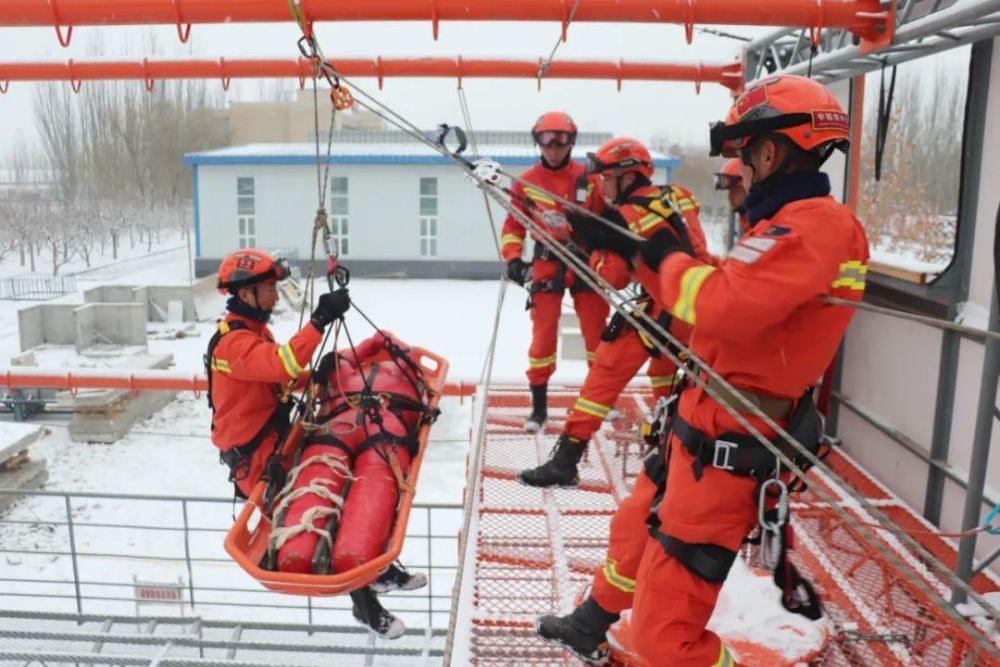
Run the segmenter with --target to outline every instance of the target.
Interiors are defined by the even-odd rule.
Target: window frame
[[[418,184],[418,251],[421,259],[438,258],[439,242],[439,178],[435,176],[420,176]],[[433,202],[433,213],[424,214],[425,204],[429,201]],[[425,193],[424,183],[433,183],[433,194]]]

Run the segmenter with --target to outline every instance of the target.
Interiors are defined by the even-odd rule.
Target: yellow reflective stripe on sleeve
[[[736,663],[734,658],[725,645],[722,644],[719,659],[710,667],[735,667]]]
[[[616,568],[616,561],[607,557],[603,570],[603,574],[607,582],[612,586],[626,593],[634,593],[636,585],[636,581],[620,574]]]
[[[664,217],[656,213],[652,213],[643,217],[636,223],[636,227],[639,233],[644,233],[660,222],[664,220]]]
[[[297,378],[303,370],[295,356],[289,343],[279,347],[277,352],[286,372],[292,378]]]
[[[592,351],[586,351],[586,359],[588,362],[592,362],[596,360],[596,353]]]
[[[607,415],[611,408],[610,406],[605,406],[579,396],[572,409],[604,419]]]
[[[224,335],[230,332],[230,327],[228,323],[224,320],[219,322],[218,329],[220,333]]]
[[[677,300],[671,310],[675,316],[692,325],[696,323],[695,303],[699,292],[704,282],[716,269],[707,265],[700,265],[689,268],[684,274],[681,279],[680,292]]]
[[[532,368],[538,368],[545,367],[551,365],[555,363],[558,356],[554,354],[547,357],[541,358],[533,358],[529,357],[529,366]]]
[[[673,386],[676,382],[677,375],[673,374],[672,375],[660,376],[649,376],[650,378],[651,384],[654,389]]]
[[[543,191],[531,186],[525,186],[524,191],[526,196],[534,201],[554,206],[556,205],[556,201]]]
[[[504,234],[501,238],[502,246],[510,243],[515,244],[523,245],[524,241],[522,238],[517,235],[513,234]]]
[[[854,290],[865,290],[866,281],[867,265],[860,261],[847,261],[840,264],[838,277],[831,285],[832,288],[846,288]]]
[[[225,360],[212,357],[211,362],[211,369],[227,374],[231,373],[230,367],[228,366],[228,362]]]

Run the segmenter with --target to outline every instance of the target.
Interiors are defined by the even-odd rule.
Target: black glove
[[[334,369],[337,363],[338,357],[336,351],[332,351],[325,354],[321,359],[319,363],[313,370],[312,377],[315,382],[322,384],[328,383],[330,374]]]
[[[327,326],[335,320],[341,318],[347,311],[351,304],[347,288],[341,288],[333,292],[320,295],[317,305],[311,316],[311,323],[322,333]]]
[[[516,258],[507,263],[507,278],[512,281],[522,286],[530,280],[531,276],[531,264],[522,260],[521,258]]]
[[[639,244],[639,253],[644,263],[653,271],[658,271],[660,265],[667,256],[675,252],[682,252],[689,255],[694,256],[694,250],[683,226],[677,225],[670,228],[662,228],[658,230],[647,240]]]
[[[621,229],[620,231],[599,220],[579,212],[573,212],[566,215],[573,229],[574,237],[590,249],[606,249],[617,253],[627,258],[633,257],[640,242],[628,236],[628,224],[617,208],[610,207],[605,209],[598,215]]]

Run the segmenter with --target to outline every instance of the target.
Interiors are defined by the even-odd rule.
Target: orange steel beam
[[[140,79],[150,91],[157,79],[219,79],[227,89],[229,80],[235,78],[298,78],[302,86],[313,74],[313,62],[307,59],[202,59],[198,58],[180,59],[147,58],[140,60],[72,59],[66,61],[0,62],[0,83],[5,91],[9,81],[70,81],[76,91],[83,80]],[[438,77],[455,78],[460,86],[464,78],[538,78],[543,60],[436,58],[377,58],[336,58],[331,61],[342,76],[378,78],[379,89],[387,77]],[[740,90],[743,83],[743,66],[739,61],[728,64],[647,62],[557,60],[549,64],[544,74],[545,78],[562,79],[600,79],[617,81],[619,91],[623,81],[691,81],[699,91],[702,83],[718,83],[734,91]]]
[[[67,389],[73,394],[82,389],[114,389],[129,390],[135,393],[144,390],[177,391],[192,391],[198,394],[208,389],[205,374],[163,370],[137,370],[133,371],[114,369],[103,370],[90,368],[78,369],[26,367],[0,369],[0,386],[12,389],[31,388],[46,388]],[[461,382],[446,385],[444,395],[461,397],[475,395],[476,385]]]
[[[554,21],[562,24],[564,39],[575,6],[574,22],[674,23],[684,25],[690,42],[694,24],[725,24],[809,27],[817,32],[825,28],[850,28],[865,39],[876,40],[892,31],[879,0],[590,0],[580,3],[567,0],[301,0],[301,11],[307,25],[317,21],[430,21],[436,39],[439,21]],[[73,25],[126,25],[149,24],[176,25],[181,41],[187,41],[192,24],[243,22],[280,22],[293,20],[287,0],[3,0],[0,4],[0,26],[51,26],[56,28],[61,43],[68,45]]]

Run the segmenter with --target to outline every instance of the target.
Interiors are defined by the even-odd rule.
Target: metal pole
[[[969,482],[965,501],[962,525],[964,531],[979,525],[983,508],[983,489],[985,484],[996,402],[998,376],[1000,372],[1000,343],[991,339],[985,342],[985,351],[972,452],[969,467]],[[971,579],[977,534],[960,539],[956,576],[967,582]],[[1000,330],[996,287],[991,292],[991,303],[989,320],[990,330]],[[952,602],[956,604],[964,602],[966,598],[965,592],[955,588],[952,594]]]
[[[193,570],[191,561],[188,516],[186,500],[182,500],[182,509],[184,533],[184,538],[185,558],[188,575],[189,599],[192,611],[195,612],[195,600],[193,582]]]
[[[68,494],[64,495],[68,530],[74,579],[77,612],[82,614],[82,602],[80,582],[75,541],[75,537],[70,496]]]
[[[433,570],[431,566],[432,562],[432,513],[429,507],[426,509],[427,517],[427,553],[428,575],[428,588],[427,592],[428,610],[428,632],[433,628]]]

